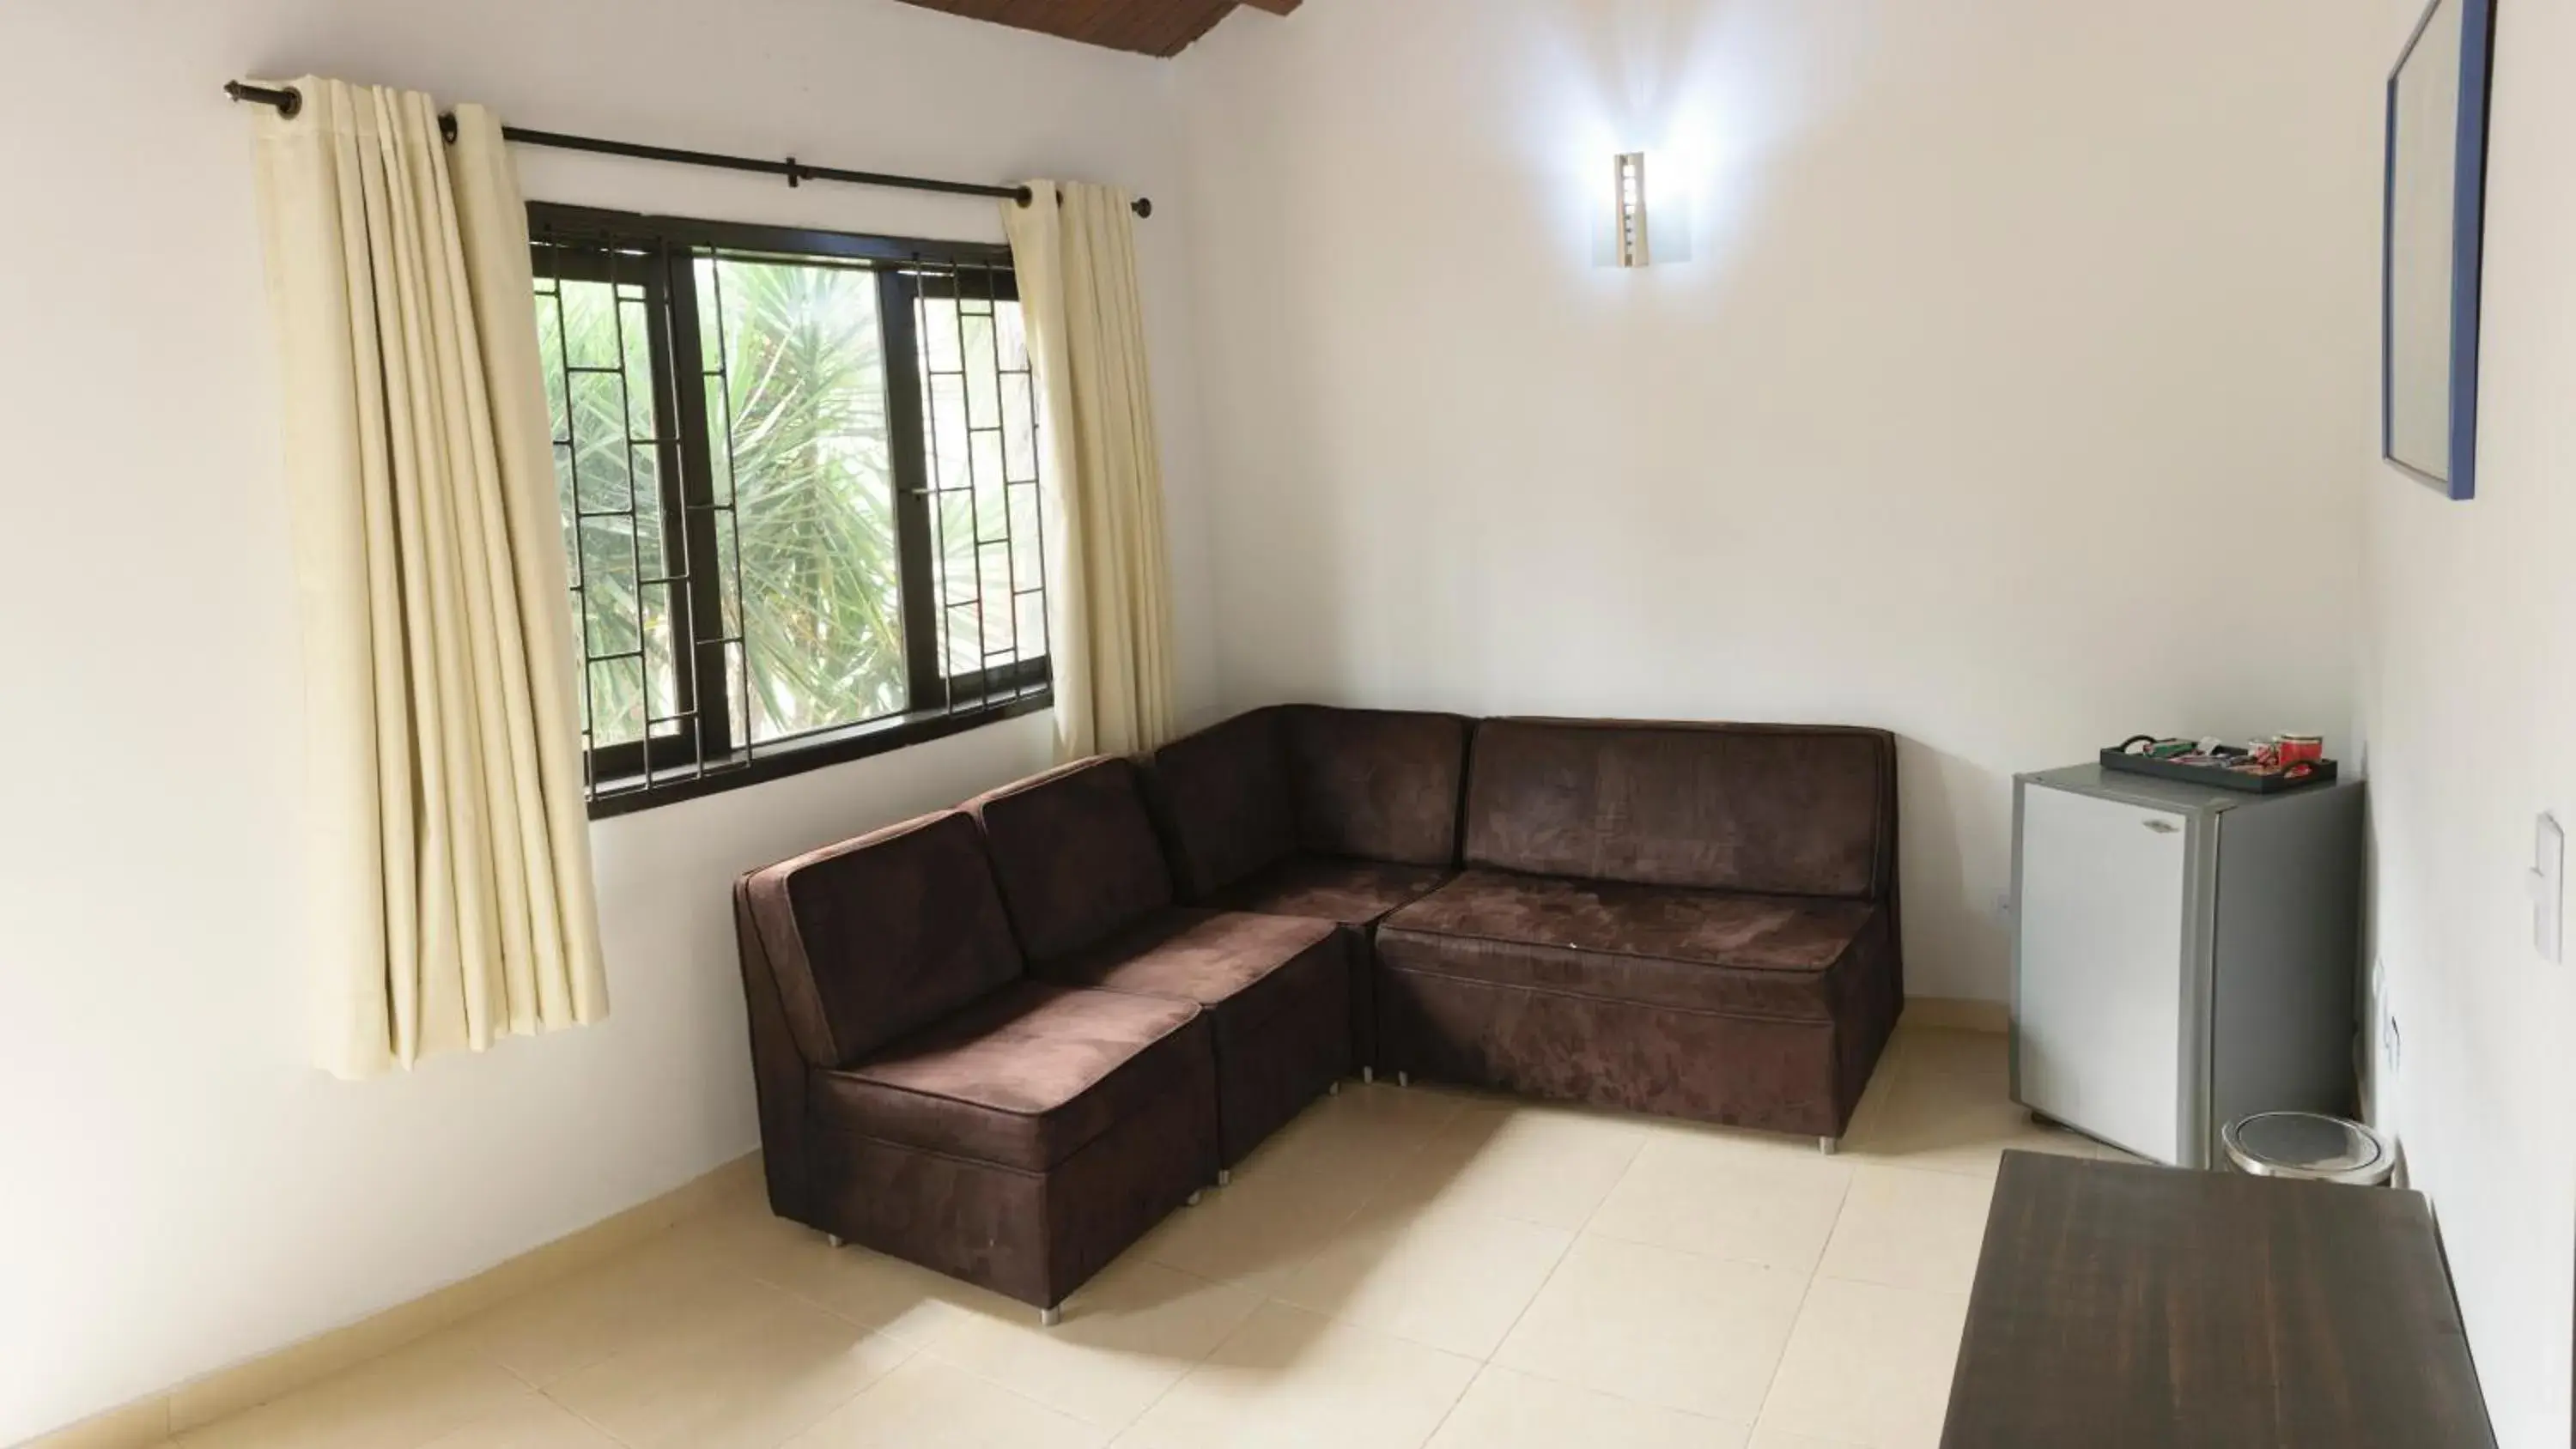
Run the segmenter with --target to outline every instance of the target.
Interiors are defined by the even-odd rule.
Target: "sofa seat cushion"
[[[1350,966],[1342,927],[1331,921],[1174,907],[1092,950],[1035,969],[1064,984],[1173,999],[1204,1010],[1216,1068],[1220,1165],[1231,1167],[1306,1106],[1351,1065]]]
[[[1190,908],[1173,908],[1098,947],[1042,968],[1048,979],[1068,985],[1185,1001],[1215,1013],[1221,1055],[1226,1039],[1254,1031],[1278,1010],[1299,983],[1302,968],[1318,957],[1339,968],[1334,925],[1331,921]]]
[[[1280,916],[1312,918],[1356,927],[1370,925],[1396,910],[1430,894],[1453,874],[1449,869],[1346,858],[1302,855],[1288,858],[1219,895],[1217,903],[1230,909]]]
[[[826,1129],[1033,1172],[1048,1170],[1125,1118],[1147,1110],[1157,1095],[1205,1080],[1211,1044],[1190,1002],[1023,980],[996,992],[845,1070],[815,1072],[811,1078],[812,1112]]]
[[[1858,967],[1888,949],[1887,909],[1871,902],[1722,892],[1472,870],[1386,920],[1378,939],[1378,958],[1391,968],[1684,1009],[1799,1019],[1831,1020],[1838,997],[1837,967]]]

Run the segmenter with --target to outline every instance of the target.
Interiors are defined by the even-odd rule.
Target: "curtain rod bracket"
[[[787,183],[792,190],[801,187],[802,174],[795,157],[791,155],[785,159],[785,175]]]

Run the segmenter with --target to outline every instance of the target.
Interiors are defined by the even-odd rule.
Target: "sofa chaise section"
[[[1410,1074],[1641,1111],[1838,1140],[1893,1026],[1902,998],[1896,880],[1895,745],[1885,732],[1834,728],[1499,720],[1477,727],[1465,805],[1465,874],[1385,921],[1378,938],[1381,1064]]]
[[[1174,874],[1185,899],[1223,909],[1329,921],[1341,928],[1351,967],[1351,1037],[1357,1065],[1375,1066],[1374,931],[1396,909],[1428,895],[1455,872],[1459,796],[1465,773],[1468,721],[1455,715],[1288,705],[1255,710],[1166,746],[1152,756],[1148,778],[1157,818],[1169,845]]]
[[[1220,1169],[1230,1168],[1350,1069],[1349,968],[1343,944],[1330,922],[1179,906],[1134,763],[1119,758],[1079,762],[980,797],[967,807],[981,821],[1011,922],[1035,975],[1062,984],[1187,1003],[1207,1013],[1216,1063]]]
[[[1026,975],[978,829],[953,811],[907,823],[745,876],[736,886],[736,914],[771,1203],[778,1215],[1054,1311],[1057,1304],[1209,1180],[1217,1165],[1215,1054],[1208,1021],[1188,1002],[1040,982]]]

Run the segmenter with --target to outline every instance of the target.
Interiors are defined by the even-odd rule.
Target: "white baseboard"
[[[761,1176],[760,1157],[754,1152],[675,1189],[427,1295],[238,1364],[193,1379],[28,1442],[21,1449],[148,1449],[171,1437],[262,1404],[367,1361],[629,1247],[739,1191],[749,1191]]]
[[[1906,1001],[1902,1018],[1903,1023],[1921,1027],[1956,1029],[2001,1034],[2010,1030],[2010,1009],[2007,1003],[1978,999],[1930,997],[1911,997]]]

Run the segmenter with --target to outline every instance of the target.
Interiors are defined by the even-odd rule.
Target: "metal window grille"
[[[886,750],[1045,706],[1050,699],[1037,393],[1007,249],[639,216],[541,204],[530,207],[535,297],[581,666],[580,708],[593,814],[611,814]]]

